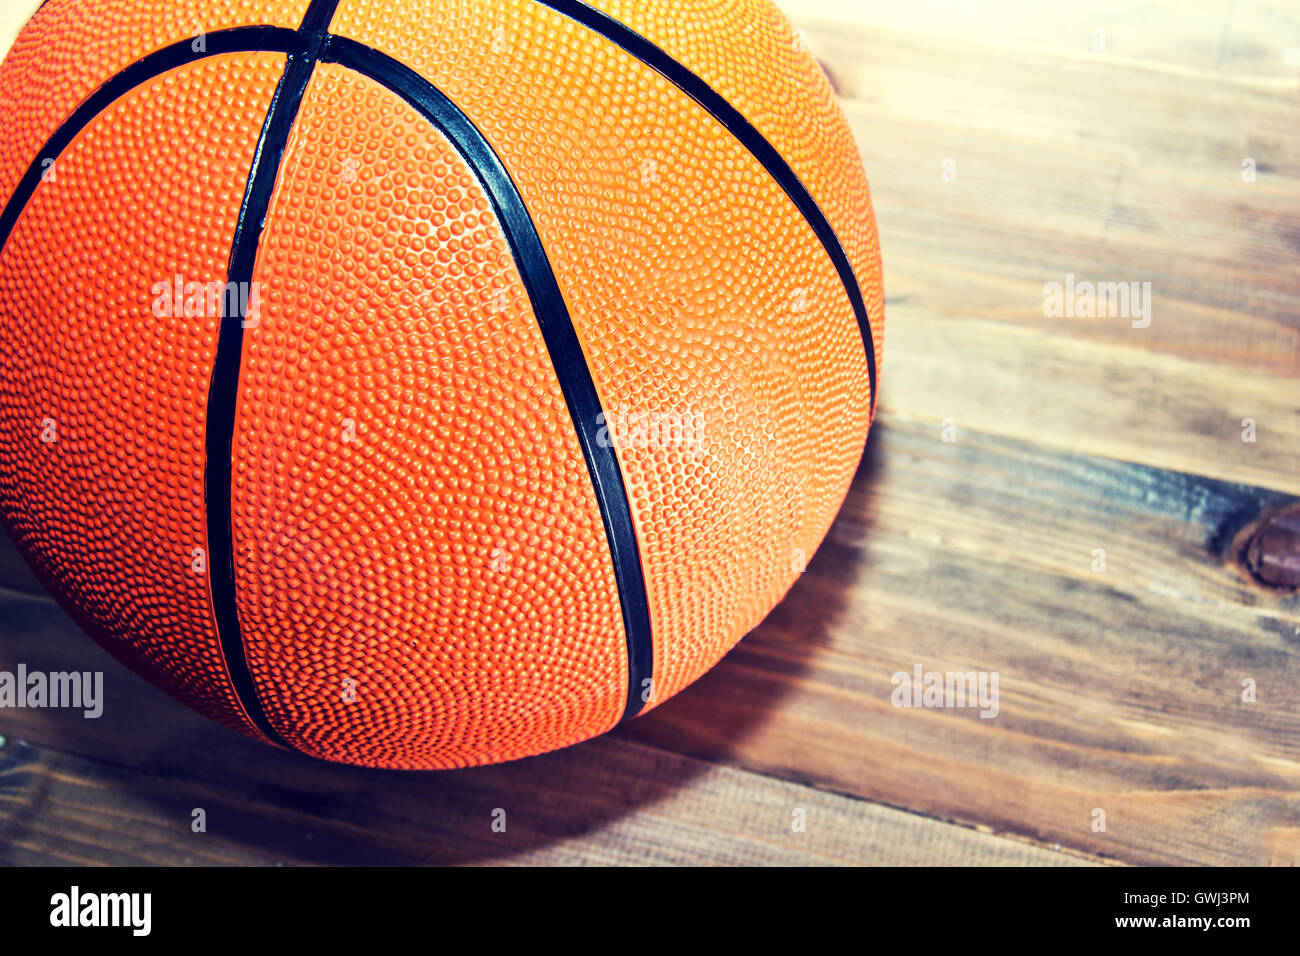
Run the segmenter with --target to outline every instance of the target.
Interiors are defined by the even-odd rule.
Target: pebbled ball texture
[[[654,629],[655,704],[697,678],[764,617],[791,586],[837,513],[862,451],[870,415],[868,373],[862,341],[847,295],[822,245],[782,189],[734,136],[660,74],[584,26],[531,0],[498,0],[420,5],[342,0],[333,31],[387,52],[431,80],[466,111],[503,158],[533,215],[574,318],[604,408],[630,422],[691,421],[695,441],[626,444],[618,450],[636,521]],[[668,33],[666,14],[649,39]],[[746,63],[737,45],[725,56]],[[866,184],[855,153],[856,183]],[[856,270],[877,275],[869,260]],[[697,23],[698,45],[710,35]]]
[[[230,677],[245,662],[269,726],[292,747],[321,758],[379,767],[427,769],[490,763],[562,747],[610,729],[622,716],[629,678],[624,620],[604,523],[570,413],[520,272],[482,181],[449,140],[396,93],[336,63],[315,63],[281,159],[253,270],[262,305],[242,339],[227,502],[242,660],[227,661],[214,615],[204,478],[207,404],[221,318],[157,315],[150,290],[173,277],[223,283],[256,147],[287,58],[278,52],[209,55],[145,81],[95,117],[54,162],[0,252],[0,517],[49,588],[98,642],[166,691],[229,726],[261,738]],[[393,57],[436,86],[477,126],[507,169],[541,238],[593,378],[627,490],[650,614],[654,659],[651,708],[696,679],[766,615],[797,579],[845,497],[872,419],[868,362],[849,298],[823,245],[779,184],[737,138],[671,82],[614,43],[536,0],[340,0],[328,30]],[[728,99],[788,161],[839,236],[870,312],[878,367],[883,331],[880,255],[866,182],[849,131],[818,65],[774,6],[745,0],[596,0],[592,4],[666,51]],[[0,66],[0,197],[6,200],[75,106],[122,69],[157,49],[239,26],[300,27],[308,0],[49,0]]]
[[[119,658],[145,673],[175,696],[232,727],[254,732],[230,688],[211,610],[204,556],[208,549],[203,505],[204,423],[218,317],[162,319],[154,314],[156,282],[173,286],[177,274],[195,282],[224,282],[234,228],[261,123],[284,66],[284,56],[257,52],[198,61],[118,100],[74,140],[29,202],[0,254],[0,337],[0,508],[12,536],[39,576],[85,629]]]
[[[149,53],[178,42],[194,43],[218,30],[259,25],[296,28],[302,20],[309,0],[150,0],[141,3],[118,0],[48,0],[15,40],[0,70],[0,103],[5,104],[4,124],[0,124],[0,196],[8,197],[29,163],[76,106],[111,77]],[[260,130],[260,119],[250,116],[255,132]]]
[[[621,613],[599,511],[569,414],[521,279],[481,186],[444,137],[393,93],[335,64],[320,66],[303,103],[254,276],[266,291],[260,323],[245,334],[234,496],[234,538],[245,550],[236,568],[239,609],[254,675],[277,729],[308,753],[382,765],[444,766],[509,759],[601,732],[616,723],[625,701],[626,659]],[[352,701],[344,701],[344,680],[355,681]]]

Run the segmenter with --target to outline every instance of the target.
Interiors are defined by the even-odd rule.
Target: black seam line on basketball
[[[598,440],[600,414],[603,410],[586,359],[544,247],[519,190],[488,141],[464,112],[434,85],[397,60],[347,38],[330,37],[321,59],[333,62],[368,77],[403,99],[445,135],[484,185],[518,265],[579,440],[607,534],[624,622],[628,662],[628,691],[623,720],[641,711],[643,682],[653,675],[653,648],[647,596],[628,495],[614,448]]]
[[[235,314],[222,316],[209,388],[205,436],[206,453],[204,490],[209,552],[209,582],[218,635],[231,684],[248,717],[266,737],[282,746],[296,750],[270,723],[249,665],[237,606],[231,499],[233,487],[233,442],[237,410],[244,323],[247,318],[241,307]],[[250,288],[261,239],[283,157],[304,96],[324,44],[324,37],[318,33],[302,32],[302,47],[289,53],[283,73],[275,91],[257,143],[232,242],[227,275],[228,288]],[[323,18],[326,25],[338,0],[314,0],[302,24],[306,32]]]
[[[303,48],[307,39],[287,27],[253,26],[213,32],[206,37],[206,49],[202,52],[193,51],[194,40],[188,39],[160,49],[129,65],[98,88],[74,110],[47,141],[22,177],[0,215],[0,251],[5,246],[13,228],[29,200],[41,183],[48,161],[54,161],[92,120],[118,99],[142,84],[178,67],[219,55],[243,52],[272,52],[288,54]]]
[[[836,233],[816,201],[777,149],[727,100],[700,77],[652,42],[617,20],[579,0],[535,0],[541,5],[570,18],[604,37],[666,78],[703,107],[751,153],[784,190],[820,240],[843,284],[856,318],[867,357],[871,398],[871,413],[874,418],[877,396],[877,378],[874,337],[867,308],[853,268]]]
[[[19,182],[0,215],[0,254],[4,249],[18,220],[42,181],[47,161],[56,161],[82,130],[111,105],[141,85],[170,71],[212,57],[239,52],[264,52],[283,53],[290,57],[304,49],[308,40],[296,31],[273,26],[250,26],[217,31],[207,35],[202,50],[195,50],[193,39],[187,39],[157,50],[130,64],[94,91],[67,117],[44,145]],[[227,670],[241,706],[254,724],[272,739],[287,746],[269,725],[261,726],[239,691],[226,649],[223,644],[223,657],[227,658]],[[207,497],[207,476],[205,472],[205,501]]]
[[[311,0],[299,29],[301,33],[325,38],[332,19],[341,0]]]

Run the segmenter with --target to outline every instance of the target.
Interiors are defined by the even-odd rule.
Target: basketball
[[[849,490],[874,415],[884,326],[880,252],[866,179],[849,126],[816,59],[774,5],[741,0],[47,0],[0,66],[0,308],[0,518],[37,576],[80,626],[122,663],[192,709],[265,743],[332,761],[384,768],[439,769],[507,761],[582,742],[665,702],[712,667],[784,597],[812,558]]]

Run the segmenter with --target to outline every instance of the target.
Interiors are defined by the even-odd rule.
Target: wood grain
[[[0,859],[17,864],[207,865],[505,863],[516,865],[599,865],[632,861],[646,865],[696,864],[803,865],[964,863],[1002,865],[1078,865],[1075,857],[878,805],[606,738],[563,753],[495,768],[448,774],[386,774],[303,762],[261,760],[239,772],[239,785],[210,767],[197,775],[152,775],[17,743],[0,754]],[[193,832],[196,810],[203,810],[204,832]],[[794,830],[796,813],[806,829]]]
[[[1272,26],[1280,11],[1253,20],[1236,16],[1225,29],[1237,73],[1169,60],[1181,47],[1160,42],[1159,60],[1091,53],[1084,32],[1069,46],[1024,43],[1028,25],[1044,19],[991,15],[993,25],[967,36],[937,18],[920,32],[893,29],[900,21],[920,31],[912,5],[855,5],[857,23],[875,18],[891,26],[802,21],[810,44],[836,78],[872,183],[884,251],[888,318],[882,404],[906,417],[954,418],[961,425],[1058,447],[1300,492],[1300,287],[1295,266],[1300,246],[1300,153],[1294,129],[1300,110],[1300,80],[1286,58],[1300,52],[1294,18],[1289,31]],[[1134,329],[1131,318],[1045,318],[1043,286],[1072,274],[1081,280],[1151,282],[1151,326]],[[1144,5],[1151,43],[1162,37],[1161,5]],[[1242,418],[1256,421],[1258,441],[1242,443]],[[1241,181],[1246,157],[1258,164],[1255,183]],[[942,180],[944,160],[955,162],[955,182]],[[1101,12],[1080,22],[1108,22]],[[966,23],[975,11],[948,21]]]
[[[1045,4],[1036,0],[1000,0],[996,3],[972,4],[957,0],[913,0],[907,3],[887,3],[876,0],[776,0],[795,23],[808,27],[820,23],[834,26],[838,35],[847,35],[856,28],[916,36],[932,44],[940,41],[957,42],[969,47],[1038,52],[1062,59],[1094,56],[1095,30],[1104,31],[1105,55],[1122,67],[1262,80],[1277,79],[1294,82],[1298,64],[1288,52],[1300,46],[1300,18],[1289,0],[1075,0],[1069,3]],[[937,76],[946,72],[937,60],[931,66]],[[988,110],[989,102],[981,101],[981,110]]]

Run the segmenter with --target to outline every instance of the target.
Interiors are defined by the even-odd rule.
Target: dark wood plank
[[[607,738],[557,754],[493,768],[443,773],[385,773],[275,757],[261,750],[238,765],[198,753],[180,757],[166,773],[146,773],[15,742],[0,750],[0,864],[221,865],[499,863],[518,865],[827,865],[963,863],[1009,865],[1078,865],[1078,857],[838,795]],[[196,811],[202,811],[203,831],[195,832]],[[209,727],[200,732],[215,737],[223,732]],[[805,829],[794,829],[797,812]]]

